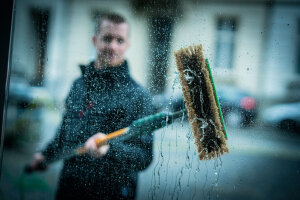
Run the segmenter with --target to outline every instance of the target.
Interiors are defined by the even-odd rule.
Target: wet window
[[[0,189],[0,199],[186,199],[299,199],[300,171],[300,114],[300,2],[230,1],[155,1],[133,0],[99,1],[63,0],[59,1],[15,0],[7,81],[6,99],[2,130],[3,141]]]

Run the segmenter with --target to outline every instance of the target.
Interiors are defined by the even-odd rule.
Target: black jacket
[[[63,118],[61,126],[55,138],[42,153],[48,158],[52,158],[57,156],[84,143],[88,138],[96,133],[101,132],[106,134],[128,126],[135,120],[144,116],[151,114],[153,110],[150,95],[130,77],[126,60],[120,67],[111,67],[96,71],[93,62],[86,66],[81,66],[82,76],[75,81],[66,100],[66,111]],[[135,194],[137,179],[137,172],[146,168],[150,163],[152,159],[152,145],[153,137],[151,132],[143,134],[143,137],[137,137],[111,145],[107,155],[99,159],[95,159],[88,155],[80,156],[76,156],[64,161],[64,165],[61,175],[57,195],[57,199],[100,199],[133,198]]]

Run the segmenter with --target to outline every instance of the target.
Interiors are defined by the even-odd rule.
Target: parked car
[[[10,78],[9,90],[8,101],[8,106],[13,106],[17,108],[21,112],[25,109],[36,109],[45,106],[45,103],[48,103],[50,100],[50,96],[46,89],[42,87],[32,86],[30,86],[30,85],[26,79],[22,77],[12,75]]]
[[[262,118],[264,123],[270,126],[276,127],[285,130],[294,131],[298,133],[300,133],[300,102],[297,102],[293,103],[287,103],[274,105],[270,107],[263,111]]]
[[[247,126],[251,125],[255,120],[257,116],[257,112],[258,106],[257,100],[248,93],[237,88],[232,86],[218,86],[216,89],[219,100],[226,125],[234,127]],[[155,105],[157,106],[157,110],[161,109],[163,106],[167,107],[174,112],[182,109],[185,107],[182,93],[180,89],[176,89],[171,92],[171,95],[162,94],[154,96],[153,100]]]
[[[218,86],[220,87],[216,88],[224,118],[226,125],[231,126],[237,127],[240,126],[248,126],[254,123],[257,116],[258,108],[258,103],[256,99],[248,93],[236,87],[230,86]]]
[[[50,96],[46,89],[42,87],[35,87],[31,86],[25,78],[11,75],[10,79],[9,90],[7,106],[6,125],[5,145],[9,146],[14,145],[21,141],[21,142],[28,141],[34,138],[37,138],[40,131],[39,130],[41,122],[42,108],[49,105],[50,100]]]

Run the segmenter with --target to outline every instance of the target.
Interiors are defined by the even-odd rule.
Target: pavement
[[[199,161],[192,134],[188,122],[177,121],[171,125],[155,132],[154,153],[154,159],[149,167],[139,174],[138,194],[137,199],[222,199],[300,199],[300,195],[298,191],[300,187],[300,136],[259,125],[247,128],[227,128],[229,153],[211,161]],[[16,149],[8,148],[4,149],[0,195],[0,199],[53,199],[61,166],[61,162],[54,163],[45,173],[35,173],[31,175],[22,175],[22,169],[37,148],[32,145],[26,145],[22,148]],[[46,141],[39,141],[36,146],[42,146]],[[58,120],[52,123],[58,124]]]

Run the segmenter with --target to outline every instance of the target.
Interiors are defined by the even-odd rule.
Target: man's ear
[[[130,40],[128,40],[127,43],[127,48],[126,46],[127,50],[131,45]]]
[[[92,37],[92,42],[94,46],[96,46],[97,38],[94,34]]]

